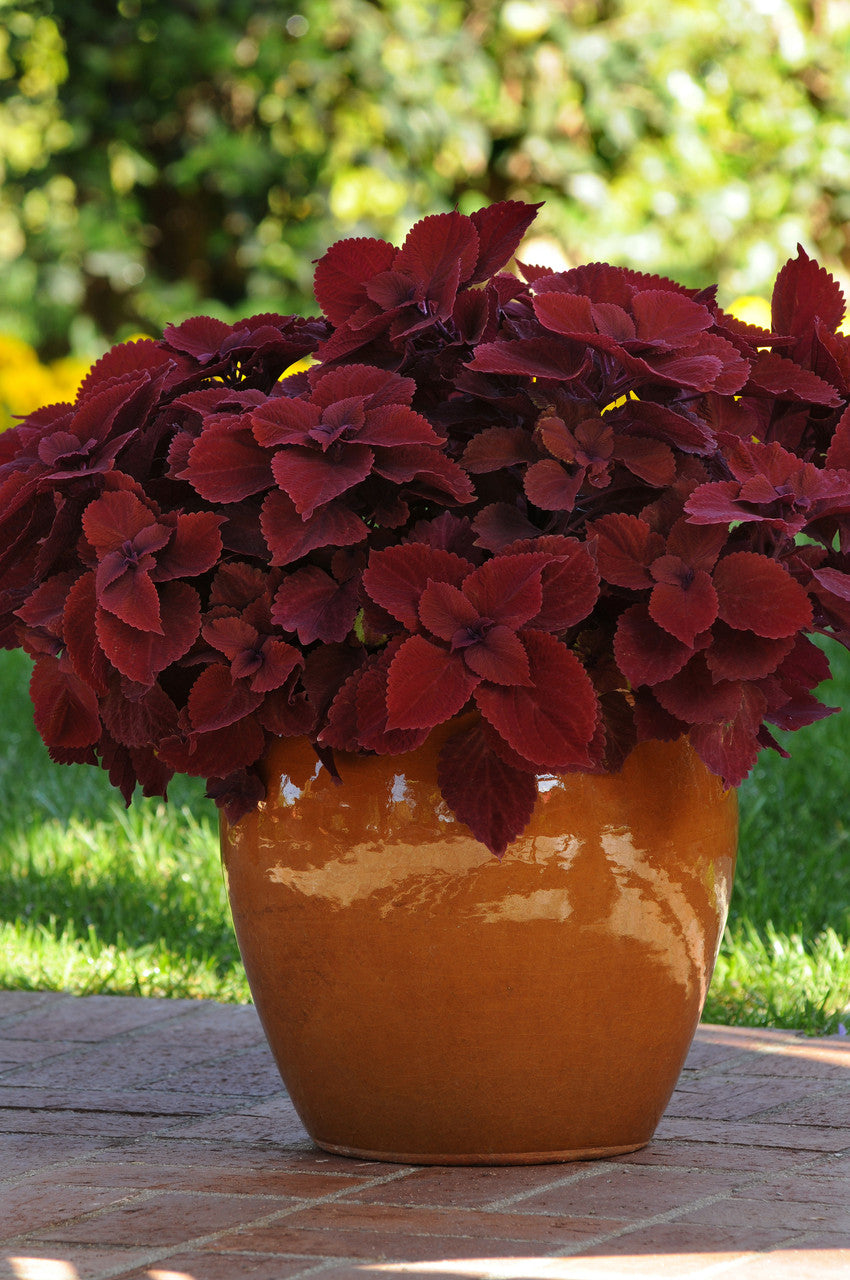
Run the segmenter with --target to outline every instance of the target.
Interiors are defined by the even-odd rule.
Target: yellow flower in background
[[[745,323],[764,329],[771,330],[771,305],[765,298],[753,295],[744,295],[734,300],[725,310],[734,317]]]
[[[80,383],[90,368],[89,362],[75,357],[66,357],[43,366],[39,361],[36,352],[25,342],[12,336],[0,334],[0,431],[13,425],[18,416],[25,415],[45,404],[74,400]]]
[[[744,322],[753,325],[769,330],[771,326],[771,305],[765,298],[753,295],[745,295],[736,299],[725,309],[727,313]],[[845,335],[850,334],[850,312],[847,312],[837,332]]]

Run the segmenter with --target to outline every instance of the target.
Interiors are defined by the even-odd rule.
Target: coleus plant
[[[850,644],[850,339],[839,332],[846,304],[837,283],[802,251],[778,273],[770,332],[744,324],[719,309],[713,292],[602,263],[556,272],[530,266],[506,271],[537,209],[512,200],[470,215],[440,214],[417,222],[400,250],[378,239],[341,240],[318,261],[314,283],[323,318],[259,315],[232,326],[204,316],[167,328],[162,338],[115,346],[91,369],[74,403],[45,406],[0,437],[0,638],[31,655],[34,719],[54,761],[101,764],[129,803],[135,788],[163,796],[175,770],[207,779],[208,792],[235,821],[263,798],[260,763],[272,736],[305,735],[332,771],[345,752],[404,753],[448,721],[438,772],[445,805],[499,856],[528,823],[542,773],[616,770],[638,741],[687,736],[707,767],[734,787],[748,774],[763,746],[785,753],[772,729],[796,729],[829,713],[813,692],[830,671],[816,635]]]

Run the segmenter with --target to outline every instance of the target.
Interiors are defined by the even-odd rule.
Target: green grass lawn
[[[142,799],[127,809],[102,770],[87,766],[55,766],[33,727],[27,687],[29,663],[21,652],[0,653],[0,987],[199,997],[246,1001],[250,998],[230,921],[219,858],[216,809],[203,797],[203,783],[180,778],[171,786],[169,803]]]
[[[83,766],[62,768],[51,763],[34,729],[27,692],[28,662],[19,652],[0,654],[0,987],[203,997],[238,1001],[250,999],[231,928],[219,861],[215,809],[203,796],[203,784],[176,779],[169,804],[143,800],[126,810],[102,771]],[[706,1011],[707,1020],[831,1032],[850,1017],[850,803],[847,756],[850,728],[847,715],[832,718],[790,737],[791,761],[764,752],[754,776],[741,787],[741,849],[732,912]],[[824,700],[850,709],[850,655],[832,650],[835,679]]]

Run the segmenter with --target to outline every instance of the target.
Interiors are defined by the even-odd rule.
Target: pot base
[[[303,740],[281,739],[266,759],[267,799],[236,826],[222,825],[222,846],[236,931],[258,1013],[296,1110],[310,1136],[328,1152],[364,1159],[428,1165],[557,1163],[635,1152],[650,1139],[676,1084],[698,1022],[725,919],[736,844],[736,800],[696,757],[686,741],[641,743],[616,775],[567,774],[543,779],[532,821],[500,862],[445,810],[437,780],[437,744],[432,738],[407,756],[339,757],[340,787]]]
[[[591,1147],[560,1151],[450,1154],[416,1153],[401,1153],[364,1149],[315,1140],[316,1145],[329,1153],[345,1157],[418,1166],[430,1165],[445,1166],[492,1166],[531,1165],[596,1160],[632,1153],[646,1146],[647,1142],[605,1147]]]

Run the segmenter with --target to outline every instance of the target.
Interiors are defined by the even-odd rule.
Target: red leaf
[[[395,269],[375,275],[366,286],[367,297],[384,312],[401,312],[411,300],[412,284],[410,275]],[[457,286],[456,277],[453,281],[453,288]],[[357,318],[352,322],[357,326]]]
[[[637,337],[635,322],[631,315],[619,305],[608,302],[591,302],[591,313],[594,325],[600,334],[613,338],[618,342],[623,342]]]
[[[812,622],[812,608],[806,592],[779,563],[761,554],[750,552],[736,552],[720,559],[714,573],[714,583],[718,598],[718,611],[721,619],[736,629],[753,631],[758,635],[774,639],[792,635],[810,627]]]
[[[581,412],[577,408],[573,425],[575,434],[567,426],[562,418],[550,413],[542,415],[537,424],[537,434],[541,443],[549,454],[563,462],[575,463],[582,454],[581,465],[588,466],[592,462],[607,461],[611,457],[614,438],[614,430],[599,418],[588,418],[578,421]]]
[[[460,629],[476,627],[481,619],[481,613],[460,589],[446,582],[429,580],[422,593],[418,607],[419,622],[433,635],[449,643]]]
[[[559,381],[569,381],[578,377],[585,369],[587,362],[586,352],[577,343],[561,340],[554,336],[521,339],[480,344],[476,349],[474,358],[467,364],[467,368],[475,371],[544,378]]]
[[[255,714],[255,719],[270,733],[277,737],[312,735],[316,720],[315,712],[306,695],[298,689],[295,681],[287,680],[285,684],[267,693],[263,702]]]
[[[467,445],[462,458],[463,468],[474,475],[495,471],[523,462],[533,462],[537,455],[531,434],[521,427],[491,427],[478,432]]]
[[[741,487],[738,481],[730,480],[705,483],[696,487],[684,504],[684,509],[690,522],[695,525],[728,524],[737,521],[749,522],[765,518],[759,513],[750,511],[739,500]]]
[[[178,731],[178,715],[176,706],[159,685],[155,684],[140,697],[128,697],[122,682],[114,681],[107,695],[101,702],[101,712],[104,724],[113,738],[126,747],[145,748]]]
[[[420,635],[413,635],[403,643],[390,666],[387,684],[388,727],[394,729],[431,728],[448,720],[463,708],[479,681],[466,667],[461,657],[435,645]]]
[[[696,526],[685,519],[679,519],[673,526],[667,538],[667,552],[679,557],[694,570],[712,571],[727,540],[728,535],[725,530],[714,526]]]
[[[798,692],[779,707],[771,710],[767,718],[779,728],[790,731],[794,731],[809,725],[838,712],[839,708],[826,706],[810,693]]]
[[[843,601],[850,601],[850,574],[827,566],[822,569],[813,571],[813,577],[824,591],[818,593],[821,597],[828,596],[836,597]]]
[[[731,396],[740,391],[747,382],[750,370],[750,361],[742,356],[736,346],[718,334],[705,334],[700,336],[694,347],[703,353],[709,352],[719,360],[721,368],[709,389],[721,396]]]
[[[364,651],[342,644],[329,644],[316,647],[305,656],[301,681],[317,719],[321,719],[347,678],[361,666],[364,658]]]
[[[651,486],[659,488],[672,484],[676,475],[676,464],[674,455],[670,447],[661,441],[634,435],[618,435],[614,447],[613,456],[622,463],[634,474]]]
[[[254,716],[250,716],[207,733],[192,733],[185,738],[177,737],[164,739],[159,748],[160,758],[174,770],[191,776],[224,778],[237,770],[254,764],[262,755],[266,746],[266,736]]]
[[[535,313],[546,328],[574,338],[612,356],[641,381],[662,381],[705,391],[715,389],[727,395],[736,391],[746,382],[749,366],[732,344],[717,335],[700,333],[698,339],[687,333],[675,343],[674,350],[667,341],[662,341],[660,353],[646,348],[647,339],[645,335],[631,343],[624,317],[613,328],[610,322],[612,313],[604,311],[598,301],[591,307],[589,298],[561,292],[539,294],[534,301]],[[685,303],[690,308],[698,305],[672,291],[667,296],[673,308]],[[646,307],[657,320],[658,304],[651,301]],[[632,354],[623,343],[643,348],[642,355]],[[687,322],[680,316],[680,323],[694,324],[698,313],[693,313]]]
[[[543,567],[541,576],[542,594],[541,611],[528,622],[529,627],[554,633],[560,633],[582,621],[589,615],[599,596],[599,575],[595,561],[586,545],[570,538],[555,536],[537,538],[533,543],[521,544],[522,549],[530,549],[553,556],[552,561]]]
[[[697,570],[692,577],[675,573],[672,580],[661,579],[656,582],[649,599],[649,612],[654,621],[686,645],[693,646],[696,636],[711,627],[717,616],[718,598],[709,576],[704,570]],[[670,562],[675,566],[682,566],[682,561],[673,556],[665,556],[653,566],[653,576],[660,577],[659,563]]]
[[[809,370],[803,368],[792,360],[772,352],[759,352],[752,362],[748,387],[766,392],[772,397],[835,407],[844,403],[836,388]]]
[[[745,686],[741,692],[740,704],[736,712],[718,724],[694,725],[688,735],[695,751],[710,770],[722,778],[727,787],[737,787],[750,772],[756,761],[761,746],[758,735],[765,708],[765,700],[757,689]]]
[[[377,367],[363,364],[355,364],[332,367],[318,364],[311,369],[309,374],[313,390],[312,403],[323,409],[346,397],[356,396],[364,398],[368,411],[381,406],[410,405],[417,388],[415,380]]]
[[[533,774],[514,767],[502,760],[490,746],[482,726],[479,722],[449,738],[442,747],[438,761],[438,777],[441,793],[452,811],[495,856],[501,857],[508,845],[522,833],[531,817],[537,800],[537,783]]]
[[[738,682],[726,681],[715,681],[702,654],[695,654],[683,669],[670,679],[654,685],[653,692],[661,705],[676,718],[689,724],[701,724],[733,718],[739,710],[742,686]]]
[[[555,459],[544,459],[528,467],[523,480],[526,495],[533,504],[545,511],[572,511],[579,491],[585,478],[584,470],[579,468],[571,474]]]
[[[411,532],[411,542],[423,543],[437,549],[449,551],[469,559],[474,554],[474,540],[470,520],[466,517],[459,517],[448,511],[442,511],[440,515],[430,519],[417,521]]]
[[[301,447],[284,447],[275,454],[272,464],[274,477],[280,487],[292,500],[298,513],[307,520],[316,510],[347,491],[369,475],[374,459],[374,453],[366,445],[348,444],[333,445],[327,452]]]
[[[226,561],[221,564],[216,573],[210,591],[209,606],[224,606],[240,610],[250,603],[263,597],[270,588],[270,575],[261,570],[241,561]]]
[[[198,316],[190,318],[178,325],[167,325],[163,334],[164,341],[175,350],[188,354],[201,363],[207,363],[219,355],[222,343],[231,334],[231,327],[221,320],[206,316]]]
[[[133,541],[143,530],[147,530],[156,525],[156,517],[149,507],[127,490],[120,490],[106,493],[88,504],[83,513],[82,520],[83,530],[88,541],[100,557],[122,548],[125,543]],[[146,549],[153,551],[164,545],[170,533],[162,526],[162,534]]]
[[[600,694],[601,715],[590,754],[599,759],[594,771],[617,772],[637,743],[638,739],[635,717],[634,695],[620,690],[612,690]]]
[[[364,667],[359,667],[337,688],[331,699],[326,712],[326,721],[318,736],[318,741],[322,746],[341,751],[356,751],[359,747],[357,712],[357,691],[363,675]]]
[[[391,404],[367,410],[365,425],[357,432],[357,439],[361,442],[370,445],[396,448],[407,445],[423,445],[439,447],[445,443],[425,417],[404,405]]]
[[[234,677],[245,676],[248,680],[252,691],[263,694],[279,690],[286,682],[296,667],[303,663],[301,651],[286,642],[267,636],[263,641],[260,649],[258,666],[254,654],[243,655],[233,664],[232,673]]]
[[[361,669],[355,687],[356,721],[357,742],[360,748],[382,754],[399,754],[414,750],[424,742],[430,732],[429,728],[400,730],[388,728],[387,692],[387,671],[388,665],[382,653],[377,661],[371,661]]]
[[[784,659],[777,674],[786,688],[790,689],[795,687],[812,688],[831,677],[831,671],[829,661],[825,653],[805,635],[798,635],[794,640],[794,646],[787,658]]]
[[[633,296],[631,306],[636,322],[638,340],[646,342],[663,342],[673,349],[688,345],[713,324],[713,316],[707,308],[680,293],[664,290],[642,290]]]
[[[591,527],[591,535],[595,542],[600,575],[605,580],[615,585],[632,589],[639,589],[653,585],[649,567],[665,550],[664,538],[652,530],[649,524],[638,517],[624,514],[610,514],[597,519]]]
[[[74,411],[72,430],[77,439],[87,449],[90,441],[105,442],[110,435],[113,441],[121,446],[128,440],[126,435],[121,435],[120,441],[114,441],[116,431],[119,432],[129,422],[135,427],[134,417],[142,422],[154,401],[157,383],[151,380],[144,367],[135,373],[112,379],[96,387],[90,385],[85,393],[80,391]]]
[[[479,241],[473,222],[467,217],[457,212],[432,215],[419,220],[410,231],[394,260],[394,270],[405,272],[423,285],[429,297],[450,303],[459,285],[470,278],[475,267],[479,253]]]
[[[159,596],[156,587],[147,572],[130,564],[120,576],[110,581],[104,581],[104,570],[108,568],[108,564],[100,563],[96,573],[96,590],[98,605],[114,614],[130,627],[145,632],[163,633]]]
[[[835,428],[826,457],[826,464],[827,468],[850,470],[850,407],[844,411]]]
[[[309,519],[303,520],[296,511],[291,499],[284,492],[272,490],[266,497],[263,503],[260,523],[263,536],[271,554],[273,565],[285,565],[297,560],[312,550],[328,546],[342,547],[358,543],[366,539],[369,529],[358,516],[340,504],[329,503]]]
[[[242,617],[233,615],[208,618],[202,625],[203,639],[231,661],[243,651],[256,645],[258,634],[255,628]]]
[[[480,642],[473,644],[463,650],[463,657],[469,669],[483,679],[501,685],[527,685],[531,684],[528,658],[522,642],[513,630],[504,626],[496,626],[489,631]]]
[[[624,367],[644,381],[649,380],[677,382],[701,391],[714,390],[722,394],[729,394],[741,388],[747,380],[750,364],[743,359],[734,345],[718,335],[702,333],[698,338],[673,348],[665,341],[644,344],[641,340],[619,345],[600,336],[591,344],[617,358]]]
[[[137,782],[137,777],[130,750],[112,739],[105,730],[98,745],[98,753],[102,767],[107,770],[107,775],[111,784],[119,790],[125,802],[129,807]]]
[[[324,313],[334,325],[343,325],[366,300],[365,284],[377,274],[390,269],[396,255],[394,247],[386,242],[370,238],[352,238],[336,242],[317,263],[314,280],[315,296]]]
[[[287,631],[296,632],[302,645],[308,645],[317,640],[327,643],[342,642],[353,628],[357,610],[357,578],[341,584],[317,566],[306,566],[287,577],[277,591],[272,612],[272,621]]]
[[[30,681],[30,693],[34,710],[34,722],[39,733],[48,747],[78,749],[96,743],[102,734],[97,696],[75,673],[67,659],[44,656],[35,662]]]
[[[289,444],[303,444],[309,438],[309,433],[322,420],[318,405],[296,398],[284,395],[271,397],[251,414],[253,436],[259,445],[274,447]]]
[[[671,677],[682,668],[692,655],[694,650],[654,623],[645,604],[636,604],[627,609],[620,617],[614,639],[614,656],[620,670],[633,686],[654,685]]]
[[[735,630],[720,621],[713,626],[711,647],[706,651],[706,660],[709,668],[716,679],[753,681],[760,679],[774,672],[794,646],[794,638],[770,639],[759,636],[750,631]]]
[[[680,292],[680,286],[675,286],[660,277],[640,273],[606,263],[595,262],[579,266],[558,274],[555,279],[558,287],[576,294],[592,296],[598,302],[611,302],[624,307],[628,306],[636,288],[674,288]]]
[[[211,512],[198,512],[182,513],[177,516],[171,540],[157,558],[156,570],[151,574],[155,581],[163,581],[177,578],[198,576],[213,568],[220,560],[222,548],[221,536],[219,531],[223,518]]]
[[[625,427],[636,427],[641,436],[652,436],[685,453],[707,454],[714,445],[714,439],[708,424],[698,419],[686,417],[665,406],[649,401],[630,400],[621,408],[606,415]]]
[[[482,683],[475,692],[475,699],[483,715],[516,752],[538,768],[557,770],[588,767],[592,763],[587,749],[594,735],[598,716],[598,702],[591,682],[578,658],[564,644],[546,633],[528,630],[521,633],[529,659],[531,684],[527,686],[501,687]]]
[[[599,302],[591,304],[591,313],[594,325],[598,332],[619,342],[636,338],[636,329],[634,319],[621,307],[614,303]]]
[[[42,582],[15,613],[29,627],[46,629],[56,636],[61,635],[62,616],[68,595],[76,580],[73,571],[54,575]]]
[[[376,446],[374,469],[376,473],[398,484],[407,482],[413,490],[427,497],[434,496],[438,501],[464,503],[473,500],[474,492],[469,476],[455,462],[436,449],[425,445],[408,445],[391,449]]]
[[[476,568],[466,579],[463,586],[464,593],[477,608],[481,617],[487,618],[516,630],[538,614],[542,604],[541,572],[545,561],[539,553],[530,552],[517,554],[504,553]]]
[[[505,502],[496,502],[483,507],[473,521],[473,529],[476,535],[475,545],[497,553],[517,541],[536,537],[540,531],[517,507]]]
[[[473,568],[472,563],[453,553],[431,547],[423,543],[408,543],[372,552],[362,579],[364,589],[373,601],[399,621],[408,631],[416,631],[419,627],[418,605],[428,581],[446,582],[458,587]]]
[[[802,341],[798,344],[805,354],[809,348],[815,320],[819,318],[833,331],[841,325],[845,310],[845,300],[842,290],[828,272],[813,261],[799,245],[797,258],[788,261],[779,272],[774,287],[772,301],[772,328],[776,333],[793,335]]]
[[[650,688],[644,687],[634,691],[634,722],[638,742],[655,740],[662,741],[674,741],[688,731],[689,726],[680,721],[662,708],[655,698]]]
[[[618,357],[625,368],[642,382],[663,382],[704,392],[722,389],[717,385],[724,381],[726,372],[723,357],[719,354],[691,354],[686,351],[682,354],[662,355],[648,355],[646,359],[618,352]],[[749,367],[746,362],[740,359],[731,344],[724,344],[734,352],[739,368],[738,373],[732,379],[732,390],[737,389],[744,384]]]
[[[200,603],[197,593],[184,582],[172,582],[164,585],[160,590],[161,613],[168,619],[168,627],[164,635],[136,630],[124,623],[116,616],[102,609],[97,609],[96,626],[98,641],[107,658],[118,671],[142,685],[152,685],[160,672],[183,656],[190,648],[200,631]]]
[[[78,389],[78,401],[88,397],[101,385],[113,379],[123,378],[127,375],[138,372],[147,372],[152,374],[165,366],[173,363],[174,357],[160,348],[149,338],[115,345],[110,349],[92,365]]]
[[[224,664],[216,663],[205,668],[192,685],[187,703],[190,722],[194,731],[208,732],[231,725],[248,715],[257,708],[262,701],[262,694],[251,690],[245,681],[233,681],[229,667]]]
[[[469,281],[470,284],[483,282],[504,267],[512,257],[541,205],[531,205],[520,201],[510,200],[490,205],[469,215],[477,233],[479,245],[478,257],[474,272]]]
[[[496,730],[488,720],[480,716],[478,722],[485,739],[490,749],[497,754],[499,758],[516,770],[532,774],[536,773],[536,766],[514,750]]]
[[[541,291],[534,296],[533,303],[535,314],[542,325],[547,329],[564,336],[588,339],[597,335],[597,329],[590,297],[578,293],[557,291],[551,292]]]
[[[98,642],[95,625],[96,601],[94,572],[82,576],[69,591],[63,615],[63,631],[67,654],[75,670],[82,680],[100,694],[106,694],[110,672],[109,664]]]
[[[239,769],[222,779],[214,778],[209,780],[205,793],[206,797],[213,800],[231,825],[235,825],[249,813],[256,809],[259,803],[266,797],[266,787],[254,769]]]
[[[178,478],[187,481],[198,494],[207,501],[228,503],[237,502],[248,496],[265,491],[272,485],[271,454],[257,443],[248,426],[239,427],[217,424],[206,427],[189,450],[186,466],[178,474]],[[245,422],[244,418],[238,418],[236,422]]]

